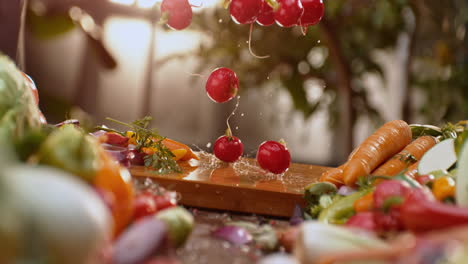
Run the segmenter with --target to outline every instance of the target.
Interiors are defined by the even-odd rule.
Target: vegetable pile
[[[145,118],[128,124],[113,120],[128,127],[128,131],[122,133],[106,127],[93,131],[85,131],[76,120],[68,120],[56,125],[47,124],[38,107],[37,89],[31,79],[20,71],[8,58],[0,56],[0,208],[2,212],[0,216],[0,263],[114,263],[137,264],[158,260],[162,255],[172,259],[172,252],[186,241],[191,232],[194,221],[191,213],[177,205],[177,194],[154,184],[148,187],[135,184],[128,170],[124,165],[145,165],[157,173],[181,172],[177,162],[199,158],[187,145],[160,136],[155,130],[148,128],[151,118]]]
[[[325,172],[318,182],[308,185],[304,193],[308,204],[304,212],[305,221],[301,226],[285,231],[283,243],[286,248],[294,249],[295,256],[303,263],[340,263],[345,260],[354,263],[403,263],[439,263],[444,258],[455,257],[447,249],[450,240],[462,247],[468,245],[468,237],[466,231],[468,227],[468,134],[468,123],[464,121],[439,127],[424,125],[409,125],[400,119],[385,124],[354,150],[343,165]],[[449,263],[464,263],[467,257],[465,253],[456,256],[456,260]],[[438,253],[431,262],[426,261],[430,251]]]

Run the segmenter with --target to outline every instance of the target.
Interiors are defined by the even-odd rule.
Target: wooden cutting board
[[[261,170],[254,159],[244,158],[233,164],[222,163],[210,154],[203,154],[200,161],[180,162],[183,172],[179,174],[172,174],[160,175],[151,170],[144,167],[131,167],[131,172],[134,177],[150,177],[162,186],[179,192],[182,196],[180,203],[184,205],[204,208],[225,210],[266,215],[284,217],[290,217],[296,204],[304,205],[303,193],[304,187],[311,182],[315,182],[322,173],[331,168],[319,166],[293,163],[284,175],[275,175]]]

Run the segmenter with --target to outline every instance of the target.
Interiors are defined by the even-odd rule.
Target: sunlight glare
[[[162,2],[159,0],[138,0],[137,5],[138,7],[143,8],[151,8],[158,2]]]
[[[135,4],[136,0],[110,0],[110,2],[123,5],[131,5]]]

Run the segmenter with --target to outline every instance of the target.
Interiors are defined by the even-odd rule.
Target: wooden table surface
[[[162,175],[143,167],[132,167],[131,172],[134,177],[150,177],[164,187],[175,190],[181,194],[181,199],[180,203],[184,205],[204,208],[242,212],[283,217],[288,217],[292,214],[295,204],[304,204],[303,195],[303,188],[308,184],[316,181],[321,173],[330,168],[320,166],[301,164],[292,164],[287,172],[281,175],[276,175],[266,172],[259,168],[254,159],[244,158],[234,164],[222,163],[211,154],[205,153],[199,153],[200,161],[194,162],[184,162],[180,164],[183,172],[179,174],[170,174]]]

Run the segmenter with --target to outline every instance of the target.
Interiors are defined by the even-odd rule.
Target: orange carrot
[[[418,175],[418,169],[419,161],[417,161],[417,162],[408,167],[407,171],[405,172],[405,176],[407,176],[413,178],[417,177]]]
[[[412,136],[411,130],[408,124],[401,120],[395,120],[387,123],[380,128],[372,135],[365,140],[347,163],[343,169],[343,177],[345,185],[353,186],[355,185],[359,177],[368,175],[378,166],[389,158],[396,154],[411,142]]]
[[[179,160],[186,161],[192,159],[200,160],[199,159],[199,157],[193,152],[191,148],[184,144],[168,138],[165,138],[162,143],[170,150],[182,149],[186,149],[187,151],[187,153]]]
[[[373,175],[382,176],[395,176],[407,167],[412,164],[419,160],[423,155],[423,154],[431,148],[436,144],[436,140],[431,136],[423,136],[418,138],[411,143],[407,145],[404,149],[380,166],[372,172]]]
[[[333,168],[323,173],[322,174],[319,180],[321,182],[329,182],[334,184],[338,187],[344,185],[343,178],[343,170],[344,164],[337,168]]]
[[[371,192],[363,196],[354,202],[353,207],[356,213],[360,212],[364,212],[369,211],[373,208],[373,192]]]

